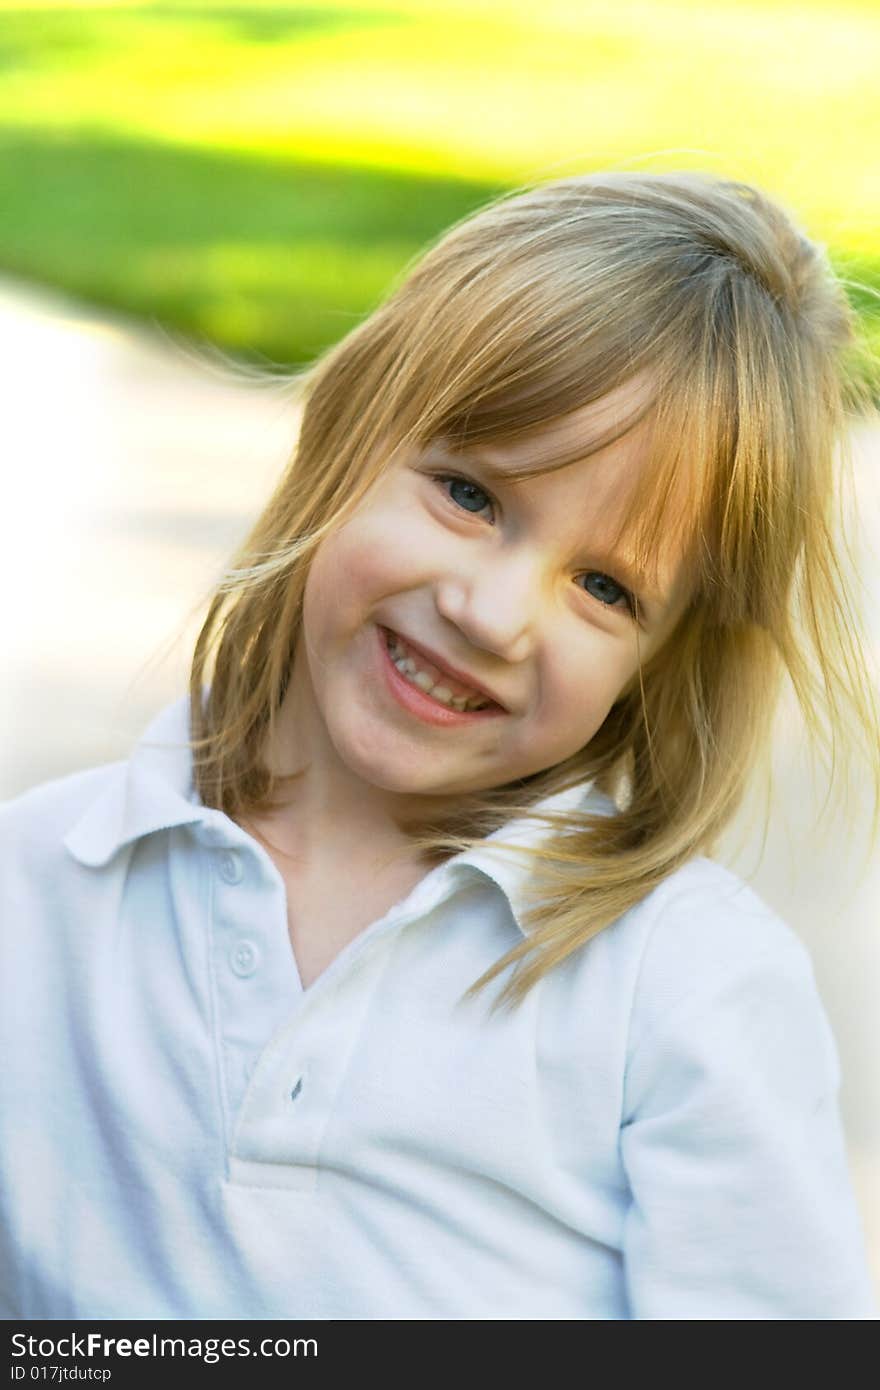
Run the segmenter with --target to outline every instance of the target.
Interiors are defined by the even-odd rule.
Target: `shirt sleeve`
[[[815,983],[810,957],[796,936],[771,935],[772,948],[756,948],[754,933],[704,934],[713,957],[703,985],[693,929],[683,934],[692,954],[678,963],[688,989],[638,1039],[625,1071],[621,1154],[631,1193],[622,1231],[625,1275],[632,1319],[872,1319],[878,1316],[862,1229],[850,1178],[838,1098],[840,1070],[835,1041]]]

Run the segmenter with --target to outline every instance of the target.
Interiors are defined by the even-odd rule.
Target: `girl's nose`
[[[436,606],[441,615],[459,627],[471,645],[490,651],[512,663],[521,662],[529,656],[534,647],[540,595],[540,579],[535,558],[520,554],[486,560],[485,556],[466,574],[449,575],[437,582],[435,593]]]

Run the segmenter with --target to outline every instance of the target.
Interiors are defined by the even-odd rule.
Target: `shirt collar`
[[[611,798],[595,789],[591,778],[562,791],[551,795],[536,803],[530,816],[513,818],[471,849],[462,852],[447,862],[472,865],[489,878],[504,892],[520,931],[524,934],[523,916],[527,906],[524,890],[533,870],[534,861],[531,855],[519,852],[520,846],[536,847],[553,835],[554,827],[537,819],[534,812],[546,810],[568,812],[576,809],[593,814],[614,815],[616,808]],[[494,845],[496,840],[518,848],[509,849]]]
[[[192,783],[192,761],[189,746],[189,695],[162,709],[146,729],[127,762],[114,764],[109,782],[65,837],[63,843],[79,862],[90,867],[102,867],[123,847],[150,833],[188,823],[204,821],[215,814],[203,806]]]
[[[105,866],[120,849],[151,833],[181,825],[225,820],[223,813],[204,806],[193,783],[189,735],[189,698],[188,694],[162,709],[149,725],[127,761],[112,765],[112,778],[62,841],[76,860],[87,867]],[[538,810],[570,811],[575,809],[588,810],[590,814],[615,814],[616,808],[611,798],[595,789],[591,778],[537,802],[529,817],[512,818],[472,849],[460,851],[439,868],[469,865],[493,881],[506,896],[520,931],[525,904],[523,890],[533,865],[529,854],[518,852],[519,847],[538,845],[552,833],[552,827],[533,818]],[[502,849],[493,842],[502,840],[515,849]]]

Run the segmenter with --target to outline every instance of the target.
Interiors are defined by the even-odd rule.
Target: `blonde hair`
[[[215,591],[196,643],[189,677],[194,780],[203,802],[237,819],[277,808],[283,783],[262,761],[290,675],[310,558],[323,538],[348,518],[398,449],[443,436],[456,447],[524,438],[649,369],[655,390],[648,406],[654,426],[652,457],[623,526],[638,564],[648,570],[672,533],[683,542],[691,601],[662,649],[643,666],[589,743],[564,762],[500,788],[469,794],[412,840],[413,848],[444,856],[468,848],[548,796],[589,778],[615,801],[616,815],[554,812],[543,818],[555,833],[533,849],[525,939],[473,983],[469,996],[513,965],[496,1005],[518,1003],[541,977],[630,908],[694,854],[710,852],[737,809],[758,760],[768,752],[773,714],[788,674],[815,744],[831,742],[833,778],[841,738],[869,769],[875,790],[874,837],[880,812],[880,724],[856,615],[836,553],[835,531],[850,417],[873,408],[855,365],[864,346],[844,290],[824,253],[779,205],[753,186],[700,173],[613,173],[581,175],[506,194],[455,225],[405,270],[383,304],[300,375],[303,409],[298,441],[288,467]],[[560,456],[537,460],[531,476],[573,461]],[[675,484],[685,478],[690,509],[683,517]]]

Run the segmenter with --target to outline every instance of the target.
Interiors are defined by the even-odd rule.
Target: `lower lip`
[[[381,660],[389,688],[398,703],[411,713],[425,722],[441,726],[453,726],[458,727],[501,715],[506,713],[499,705],[493,704],[481,710],[459,711],[443,704],[407,680],[398,670],[391,658],[386,641],[387,629],[377,628]]]

